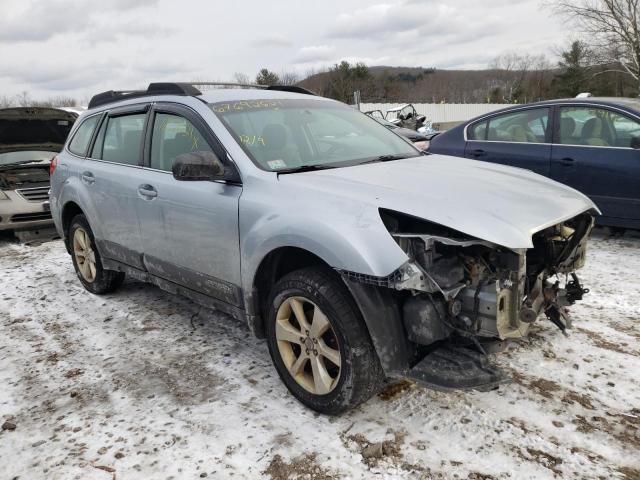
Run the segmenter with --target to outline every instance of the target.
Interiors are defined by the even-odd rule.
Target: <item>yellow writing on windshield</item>
[[[263,137],[262,136],[252,135],[240,135],[240,139],[242,143],[249,146],[258,145],[265,146],[266,144]]]
[[[242,101],[229,103],[217,104],[212,107],[215,113],[224,113],[230,111],[240,111],[252,109],[273,109],[277,110],[281,106],[281,102],[276,100],[255,100],[253,101]]]

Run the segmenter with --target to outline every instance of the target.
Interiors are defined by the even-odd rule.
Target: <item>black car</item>
[[[473,119],[433,138],[430,143],[428,152],[464,157],[489,162],[504,164],[528,169],[568,185],[588,195],[603,212],[597,223],[615,227],[640,228],[640,119],[640,99],[584,97],[580,98],[548,101],[514,106]]]

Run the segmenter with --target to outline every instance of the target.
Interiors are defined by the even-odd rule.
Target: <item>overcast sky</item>
[[[276,71],[296,71],[302,74],[342,60],[362,61],[369,65],[415,66],[443,68],[483,68],[498,54],[511,52],[553,55],[552,48],[564,42],[570,34],[560,21],[540,8],[540,0],[386,0],[273,0],[269,1],[245,0],[0,0],[0,95],[14,95],[27,90],[35,98],[62,95],[84,99],[102,90],[141,88],[155,80],[230,80],[237,71],[252,76],[263,66]]]

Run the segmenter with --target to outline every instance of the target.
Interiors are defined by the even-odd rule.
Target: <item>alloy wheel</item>
[[[341,357],[337,336],[328,318],[317,305],[303,297],[295,296],[287,298],[280,306],[276,316],[275,334],[280,355],[283,362],[289,373],[299,385],[312,394],[323,395],[330,393],[336,386],[340,378],[341,364]]]
[[[73,253],[79,270],[84,280],[90,283],[94,281],[96,277],[96,264],[95,253],[91,245],[91,241],[89,236],[85,229],[81,228],[77,228],[74,233],[73,240]]]

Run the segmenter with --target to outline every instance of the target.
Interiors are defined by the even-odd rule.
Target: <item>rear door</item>
[[[103,119],[90,154],[80,168],[80,178],[89,193],[95,218],[89,219],[92,226],[99,235],[98,242],[101,253],[108,257],[142,269],[142,247],[141,234],[136,209],[139,196],[138,185],[142,183],[145,172],[142,168],[142,141],[147,120],[148,104],[111,110]]]
[[[589,196],[596,204],[611,224],[630,225],[629,220],[640,221],[640,149],[640,121],[624,112],[605,107],[581,104],[557,106],[556,118],[558,127],[554,133],[554,142],[552,152],[552,178],[576,189]]]
[[[525,168],[546,176],[550,175],[551,140],[550,117],[550,107],[537,107],[517,110],[492,116],[473,123],[467,127],[466,134],[465,157],[478,160]]]
[[[137,187],[147,193],[139,196],[137,204],[141,225],[144,248],[144,263],[149,272],[157,276],[216,298],[233,305],[241,305],[239,236],[238,225],[238,201],[243,188],[237,184],[207,181],[179,181],[174,178],[171,171],[175,158],[182,154],[197,151],[214,151],[223,162],[228,161],[226,153],[206,124],[197,113],[187,107],[171,104],[158,104],[154,107],[149,129],[150,137],[145,147],[145,179]]]

